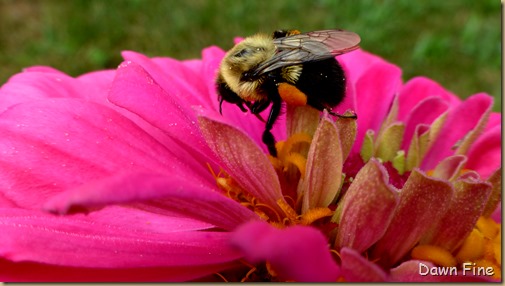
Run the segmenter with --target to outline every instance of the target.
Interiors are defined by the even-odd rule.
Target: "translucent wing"
[[[276,54],[270,59],[258,66],[251,74],[255,76],[286,66],[294,65],[302,63],[327,59],[332,57],[352,51],[359,48],[360,36],[352,32],[341,30],[321,30],[280,38],[274,39],[274,43],[277,48]]]

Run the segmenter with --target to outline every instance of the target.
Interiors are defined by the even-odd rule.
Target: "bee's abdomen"
[[[344,71],[335,59],[331,57],[331,59],[321,61],[305,63],[303,65],[302,71],[296,83],[296,87],[301,91],[307,95],[307,104],[308,104],[317,109],[321,110],[325,108],[330,109],[336,106],[343,101],[345,94],[345,78]]]

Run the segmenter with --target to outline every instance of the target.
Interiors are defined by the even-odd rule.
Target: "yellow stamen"
[[[332,211],[328,208],[324,208],[320,207],[318,208],[314,208],[310,209],[304,214],[300,217],[300,224],[305,225],[309,225],[313,223],[315,221],[322,218],[331,216],[333,215],[333,211]]]
[[[280,199],[278,200],[277,201],[277,205],[282,209],[286,216],[288,221],[288,223],[296,223],[298,215],[294,209],[288,204],[284,200]]]
[[[279,159],[284,162],[285,157],[290,153],[295,144],[302,143],[306,143],[310,144],[312,140],[312,137],[305,133],[296,133],[291,136],[283,143],[281,144],[282,148],[279,149]]]
[[[422,260],[433,262],[435,264],[440,266],[449,267],[456,266],[457,262],[450,252],[440,247],[431,245],[419,245],[414,248],[411,253],[412,258]]]
[[[484,253],[484,237],[481,232],[474,228],[469,235],[465,240],[460,248],[460,249],[456,255],[457,260],[460,262],[471,261],[480,258]]]
[[[477,222],[476,224],[476,228],[486,237],[492,239],[498,234],[499,230],[499,224],[496,223],[492,218],[480,217]]]
[[[286,156],[285,161],[288,163],[290,163],[296,166],[300,172],[302,180],[303,179],[305,178],[306,158],[300,154],[298,153],[290,153],[290,154]],[[286,171],[287,167],[285,167],[284,171]]]

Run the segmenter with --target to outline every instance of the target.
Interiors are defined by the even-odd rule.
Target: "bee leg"
[[[336,113],[335,113],[332,111],[327,109],[328,113],[334,116],[336,116],[340,118],[344,118],[357,119],[357,114],[354,113],[350,115],[344,115]]]
[[[277,157],[277,151],[275,147],[275,139],[271,131],[275,122],[280,114],[282,103],[280,96],[277,94],[271,98],[272,103],[272,107],[268,118],[266,123],[265,130],[263,133],[262,138],[263,143],[267,146],[269,152],[273,157]]]

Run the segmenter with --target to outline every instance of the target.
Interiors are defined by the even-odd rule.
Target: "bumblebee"
[[[283,102],[293,105],[309,105],[321,111],[325,109],[335,116],[356,118],[356,115],[346,116],[331,112],[331,109],[343,101],[345,94],[345,73],[334,57],[354,50],[359,47],[360,38],[356,33],[340,30],[325,30],[302,33],[296,30],[277,30],[272,35],[258,34],[246,38],[227,52],[219,67],[219,74],[216,81],[220,105],[219,110],[222,115],[222,105],[224,101],[237,105],[244,112],[250,112],[262,120],[259,114],[272,104],[262,137],[262,140],[272,156],[276,157],[275,139],[271,130],[281,111]]]

